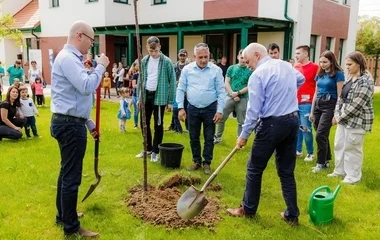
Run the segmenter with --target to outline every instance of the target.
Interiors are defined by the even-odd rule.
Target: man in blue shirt
[[[189,169],[190,171],[200,169],[202,165],[202,157],[203,155],[203,167],[205,175],[211,172],[210,166],[213,156],[213,150],[214,146],[213,139],[215,132],[215,124],[219,122],[222,118],[222,114],[224,106],[225,90],[222,71],[219,67],[214,64],[209,62],[209,49],[207,44],[203,43],[198,43],[194,49],[194,57],[196,61],[185,66],[182,71],[177,90],[176,100],[178,104],[179,112],[179,120],[184,121],[186,117],[186,113],[184,109],[184,95],[187,94],[188,106],[187,112],[190,141],[194,163]],[[202,156],[201,155],[200,134],[202,123],[204,134],[204,147]]]
[[[298,225],[299,210],[297,206],[297,202],[296,185],[294,177],[294,172],[296,160],[294,153],[296,146],[296,142],[298,131],[298,114],[297,89],[304,81],[304,76],[292,67],[290,63],[277,59],[271,59],[268,55],[267,50],[262,44],[252,43],[243,51],[243,56],[246,61],[248,66],[254,71],[249,80],[248,87],[249,98],[246,116],[242,132],[236,143],[237,149],[245,146],[248,138],[252,131],[256,128],[256,134],[250,155],[250,158],[247,166],[246,187],[241,207],[234,209],[227,209],[229,214],[235,216],[240,216],[251,217],[255,215],[258,207],[261,190],[262,175],[272,155],[275,151],[277,171],[282,183],[282,189],[287,208],[281,215],[284,220],[291,225]]]
[[[57,224],[63,225],[64,235],[77,235],[85,237],[96,237],[100,235],[94,232],[88,231],[81,227],[78,220],[77,209],[78,188],[81,182],[83,162],[87,144],[86,125],[94,138],[98,136],[94,124],[90,118],[90,114],[92,106],[92,94],[98,87],[100,83],[104,72],[109,63],[108,59],[103,53],[97,60],[97,66],[92,72],[87,73],[83,63],[84,56],[92,45],[94,41],[94,33],[92,28],[84,22],[78,21],[71,26],[67,43],[59,53],[55,59],[52,70],[51,95],[51,110],[53,114],[51,125],[51,134],[57,141],[60,149],[61,159],[61,167],[58,179],[56,205],[58,212],[56,218]]]

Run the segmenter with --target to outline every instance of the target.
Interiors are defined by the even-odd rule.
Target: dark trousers
[[[37,105],[42,105],[43,103],[43,95],[36,95],[37,101]]]
[[[155,153],[159,153],[159,150],[158,145],[162,143],[163,137],[164,128],[163,127],[164,122],[163,121],[164,119],[165,105],[161,106],[154,105],[155,93],[156,92],[150,92],[146,91],[146,96],[145,109],[147,129],[147,151],[151,151]],[[152,135],[150,126],[152,114],[153,114],[154,120],[154,133],[153,144],[152,141]],[[142,120],[140,121],[141,127],[141,129],[143,129],[142,122]],[[142,118],[140,114],[140,119],[143,119]]]
[[[4,124],[0,124],[0,140],[3,138],[14,139],[18,139],[22,138],[22,132],[16,130],[11,128]],[[15,118],[10,121],[17,127],[18,127],[22,128],[25,125],[26,121],[26,119]]]
[[[34,136],[38,136],[36,125],[36,120],[34,116],[29,116],[31,117],[26,117],[25,132],[27,137],[31,137],[30,133],[30,129],[31,129]]]
[[[295,183],[294,173],[296,158],[295,154],[297,137],[299,126],[298,116],[285,116],[283,117],[273,117],[262,119],[257,128],[255,137],[251,152],[250,158],[247,165],[246,186],[243,201],[243,206],[246,214],[252,215],[256,214],[259,203],[261,191],[262,174],[266,167],[269,160],[275,151],[277,173],[280,179],[283,194],[287,207],[285,215],[288,220],[296,219],[299,215],[299,210],[297,204],[296,181]]]
[[[215,102],[204,108],[197,108],[189,103],[188,106],[188,116],[187,114],[190,139],[190,143],[193,157],[193,161],[197,163],[202,164],[201,150],[200,139],[200,134],[202,125],[203,123],[204,147],[202,156],[204,160],[203,164],[211,164],[213,157],[214,142],[215,126],[213,119],[216,113],[217,109],[217,102]]]
[[[57,116],[53,114],[51,125],[51,134],[57,141],[60,149],[61,159],[61,166],[58,178],[57,185],[56,206],[58,212],[56,218],[57,223],[59,222],[63,224],[65,234],[69,234],[77,232],[80,226],[77,214],[77,209],[78,189],[81,183],[82,173],[83,159],[85,155],[87,140],[85,121],[80,121],[71,117]]]
[[[32,98],[35,105],[36,103],[36,97],[35,92],[35,88],[31,88],[32,94]]]
[[[336,102],[336,100],[332,99],[326,101],[321,98],[317,98],[316,100],[313,114],[315,119],[313,124],[316,132],[317,154],[317,163],[324,164],[328,161],[332,159],[330,146],[329,139],[329,135],[332,124],[332,119],[334,115],[334,111]]]

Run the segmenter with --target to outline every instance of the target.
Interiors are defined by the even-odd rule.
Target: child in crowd
[[[117,117],[118,117],[119,121],[119,126],[120,132],[126,132],[125,127],[126,120],[130,119],[131,115],[131,113],[129,107],[130,104],[132,104],[128,102],[129,92],[127,88],[124,87],[119,89],[120,94],[122,97],[122,99],[120,101],[120,105]]]
[[[42,81],[40,77],[36,77],[35,80],[34,89],[35,87],[35,93],[37,100],[37,107],[41,107],[43,102],[43,85]]]
[[[28,89],[24,86],[19,88],[21,98],[20,99],[20,110],[22,114],[26,119],[25,130],[26,135],[28,139],[31,139],[30,131],[30,127],[32,130],[32,134],[33,132],[34,137],[40,137],[37,132],[35,115],[39,116],[39,114],[34,104],[32,99],[28,97]]]
[[[173,105],[173,113],[172,118],[173,126],[172,130],[176,133],[182,134],[183,132],[183,130],[180,122],[178,116],[179,111],[178,109],[178,105],[176,101],[177,100],[174,100]]]
[[[103,79],[103,85],[102,83],[104,90],[104,98],[106,98],[106,94],[108,91],[108,96],[110,100],[110,93],[111,83],[111,79],[109,77],[109,73],[107,72],[106,71]]]
[[[13,86],[14,86],[18,89],[19,89],[21,84],[19,79],[18,78],[14,78],[13,82],[14,80]]]
[[[117,69],[117,63],[114,63],[113,65],[112,72],[113,82],[116,83],[116,79],[117,75],[116,77]]]

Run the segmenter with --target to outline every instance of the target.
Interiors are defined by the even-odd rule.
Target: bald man
[[[94,232],[88,231],[81,227],[78,219],[77,208],[78,189],[81,182],[83,161],[86,149],[87,139],[86,126],[94,138],[99,137],[95,130],[95,125],[90,118],[90,114],[92,106],[92,95],[99,85],[103,74],[109,63],[108,59],[103,53],[97,60],[97,65],[93,72],[87,73],[83,63],[84,57],[88,52],[94,41],[94,31],[89,25],[81,21],[77,21],[71,26],[67,42],[57,56],[54,62],[52,70],[51,95],[51,110],[53,114],[51,124],[51,134],[57,141],[59,146],[61,157],[61,166],[58,178],[56,204],[57,210],[56,223],[63,226],[65,236],[74,235],[93,238],[100,236]]]
[[[297,89],[304,81],[303,75],[292,67],[290,63],[277,59],[272,59],[268,56],[267,49],[262,45],[255,43],[251,43],[243,52],[243,56],[247,63],[248,67],[254,70],[249,79],[248,86],[249,101],[245,120],[242,131],[237,141],[236,147],[240,148],[246,145],[248,137],[255,128],[256,133],[249,160],[247,166],[246,183],[246,187],[242,203],[240,207],[235,209],[227,209],[228,213],[233,216],[240,216],[251,217],[255,215],[259,204],[261,189],[262,175],[272,154],[275,152],[277,171],[281,181],[281,185],[287,208],[281,215],[282,219],[291,225],[298,225],[299,210],[297,206],[297,200],[296,185],[294,177],[294,171],[296,159],[294,152],[296,148],[296,142],[298,131],[298,114]]]

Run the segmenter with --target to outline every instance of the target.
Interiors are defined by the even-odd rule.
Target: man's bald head
[[[94,32],[91,26],[86,23],[83,21],[75,21],[70,28],[69,33],[68,39],[67,43],[75,47],[83,54],[87,54],[87,53],[89,49],[92,45],[94,40]]]
[[[249,68],[254,69],[252,70],[256,69],[257,63],[263,58],[267,56],[268,56],[267,49],[262,45],[258,43],[251,43],[245,48],[242,54]]]

